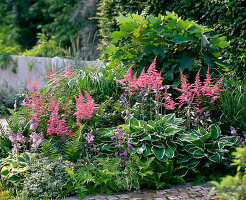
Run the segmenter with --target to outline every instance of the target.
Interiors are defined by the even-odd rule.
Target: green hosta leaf
[[[178,165],[180,163],[184,163],[188,162],[191,158],[188,156],[180,156],[177,161]]]
[[[200,138],[196,135],[191,133],[192,134],[184,134],[179,136],[179,138],[181,141],[185,141],[189,142],[194,141],[199,139]]]
[[[165,154],[165,149],[163,146],[162,148],[155,146],[152,147],[152,152],[153,152],[157,159],[161,160],[163,158]]]
[[[192,166],[192,168],[197,166],[201,160],[199,159],[192,159],[194,158],[190,159],[187,163],[191,168]]]
[[[165,155],[169,158],[173,158],[174,156],[174,150],[169,148],[166,148],[165,151]]]
[[[13,175],[9,177],[8,180],[9,181],[15,182],[21,179],[17,176],[15,175]]]
[[[1,171],[1,176],[8,176],[10,172],[9,170],[11,169],[5,169]]]
[[[133,118],[130,119],[130,125],[139,126],[140,124],[140,123],[137,119],[133,117]]]
[[[19,167],[23,167],[22,168],[27,166],[27,164],[23,162],[20,162],[18,163]]]
[[[182,177],[186,176],[187,172],[188,174],[188,169],[184,168],[180,170],[179,175]]]
[[[17,157],[18,161],[22,162],[26,162],[26,160],[22,157]]]
[[[151,141],[152,140],[151,135],[146,135],[146,136],[139,140],[140,141],[145,141],[143,140]]]
[[[219,142],[224,144],[226,146],[230,146],[237,143],[238,142],[238,138],[233,136],[226,136],[221,138],[220,137]]]
[[[11,165],[13,168],[17,168],[18,167],[18,163],[16,162],[12,162]]]
[[[197,147],[197,146],[193,144],[189,144],[187,145],[186,145],[183,147],[185,151],[186,150],[188,152],[193,151],[193,153],[195,149],[196,151]]]
[[[167,141],[166,142],[167,146],[174,151],[176,150],[177,146],[175,143],[169,140]]]
[[[216,139],[220,137],[221,131],[220,127],[218,125],[212,124],[210,127],[211,138],[214,139]]]
[[[176,127],[172,126],[168,127],[165,129],[165,134],[167,134],[169,136],[174,135],[180,131],[180,129]]]
[[[148,123],[151,127],[155,128],[157,124],[155,124],[157,123],[152,120],[149,120]]]
[[[158,120],[158,123],[163,124],[169,124],[167,123],[172,124],[175,122],[175,114],[167,114],[169,115],[165,115],[159,122]]]
[[[147,145],[145,150],[143,154],[145,155],[143,156],[148,156],[152,154],[151,149],[152,148],[148,145]]]
[[[212,161],[212,162],[219,163],[220,163],[221,159],[221,158],[220,154],[216,153],[215,155],[211,155],[211,153],[208,157],[208,159]]]
[[[205,147],[205,146],[204,142],[200,139],[194,141],[193,142],[191,142],[200,148],[204,149]]]
[[[168,161],[168,157],[166,156],[164,156],[161,160],[161,161],[166,162]]]
[[[205,154],[203,150],[201,149],[197,149],[199,150],[195,150],[193,155],[192,158],[199,159],[203,158],[204,156],[205,158]]]
[[[103,151],[104,150],[108,151],[111,150],[111,145],[107,144],[104,144],[101,149]]]
[[[30,156],[26,153],[25,153],[21,156],[23,156],[23,159],[24,157],[26,161],[30,161]]]
[[[154,129],[154,127],[148,124],[147,123],[144,127],[146,131],[153,131]]]

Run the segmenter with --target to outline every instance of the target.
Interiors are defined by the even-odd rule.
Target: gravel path
[[[209,184],[204,184],[197,186],[192,186],[191,183],[187,183],[189,184],[174,186],[173,188],[169,189],[153,191],[154,190],[144,191],[135,191],[128,193],[121,194],[115,195],[99,195],[91,196],[91,195],[84,198],[84,200],[121,200],[119,199],[126,200],[209,200],[208,196],[209,192],[213,185]],[[76,197],[69,197],[64,200],[78,200],[78,198]],[[210,200],[214,199],[215,200],[217,198],[211,197]]]

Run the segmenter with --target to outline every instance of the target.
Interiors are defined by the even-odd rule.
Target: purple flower
[[[115,154],[116,158],[118,155],[119,157],[118,163],[126,163],[126,158],[130,149],[133,149],[131,145],[130,144],[129,134],[126,133],[122,130],[118,128],[117,128],[115,132],[115,136],[114,136],[110,138],[115,140],[112,144],[115,148]]]
[[[26,137],[24,136],[18,131],[17,133],[17,137],[16,138],[20,143],[24,144],[26,141]]]
[[[236,136],[237,133],[234,127],[230,126],[231,134],[234,136]]]
[[[30,136],[30,137],[32,141],[31,150],[33,151],[37,149],[43,140],[43,133],[42,132],[39,134],[38,134],[35,132],[33,132]]]
[[[38,126],[38,122],[34,120],[32,120],[32,122],[30,126],[30,130],[36,131],[34,130],[36,130]]]
[[[88,143],[92,143],[94,140],[94,136],[91,131],[90,133],[88,133],[85,139],[86,139]]]
[[[17,155],[18,149],[25,148],[26,137],[24,137],[18,130],[17,134],[13,134],[15,133],[11,130],[7,133],[9,136],[9,138],[12,143],[13,148],[12,151],[15,156]],[[22,143],[22,147],[21,145]]]
[[[246,139],[246,131],[243,131],[242,133],[244,138]]]

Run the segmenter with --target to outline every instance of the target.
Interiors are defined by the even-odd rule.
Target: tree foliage
[[[179,0],[175,1],[167,0],[159,0],[155,1],[149,0],[146,1],[142,0],[132,0],[128,1],[122,0],[101,0],[99,10],[100,24],[99,22],[100,29],[100,33],[102,37],[102,49],[109,44],[111,40],[109,35],[114,31],[119,30],[115,17],[116,17],[121,13],[125,16],[129,13],[140,13],[147,8],[147,14],[151,14],[155,16],[159,14],[163,14],[167,11],[173,11],[186,19],[190,19],[197,20],[199,24],[202,24],[214,29],[217,34],[223,34],[230,43],[230,46],[223,50],[223,57],[229,61],[227,62],[231,65],[231,69],[236,69],[240,75],[245,69],[246,62],[245,59],[246,55],[245,48],[246,43],[245,40],[246,14],[246,7],[242,5],[244,1],[240,1],[234,0],[230,1],[218,0],[211,0],[205,1],[201,0],[197,1],[187,0]]]

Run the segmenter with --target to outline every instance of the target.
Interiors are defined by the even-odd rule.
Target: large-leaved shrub
[[[221,56],[221,50],[229,45],[229,43],[225,41],[225,38],[215,34],[212,30],[200,25],[194,21],[188,20],[184,20],[173,12],[173,13],[166,12],[166,15],[158,15],[158,17],[151,15],[144,16],[139,14],[130,14],[125,17],[121,14],[116,19],[120,30],[111,33],[112,43],[105,48],[105,52],[109,57],[112,66],[124,64],[123,65],[127,67],[133,64],[135,69],[141,71],[145,67],[150,65],[154,57],[158,55],[157,62],[157,70],[162,72],[162,76],[165,82],[171,84],[178,85],[179,68],[183,71],[187,71],[190,77],[201,68],[201,74],[205,74],[207,67],[213,67],[217,69],[226,69],[225,64],[219,57]]]

